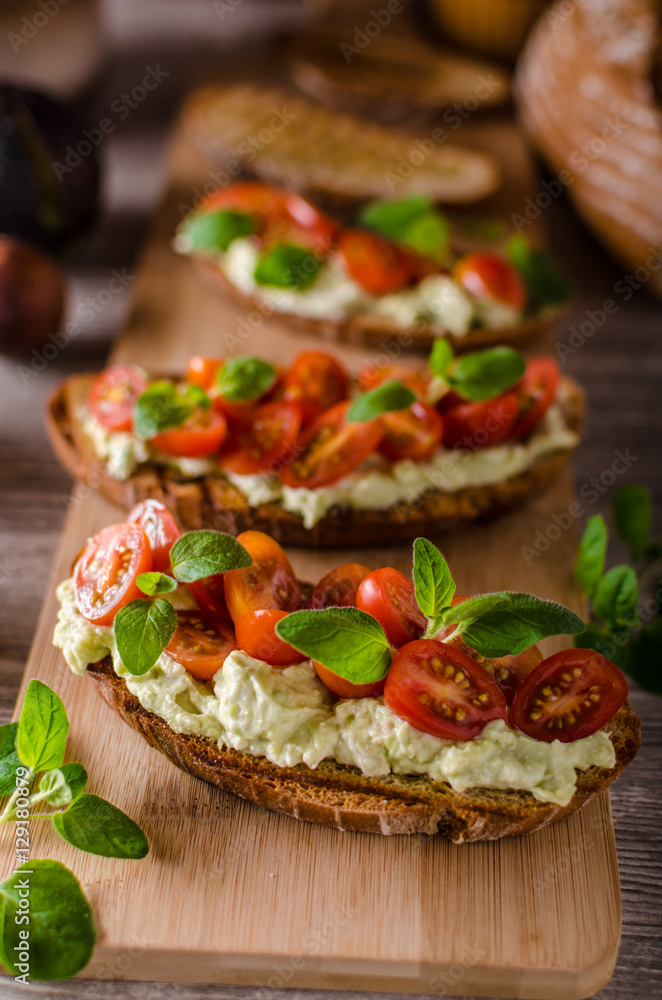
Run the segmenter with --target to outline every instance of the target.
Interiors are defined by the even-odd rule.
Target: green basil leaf
[[[149,596],[159,595],[169,593],[177,589],[178,585],[176,580],[169,576],[160,572],[151,571],[138,575],[136,581],[137,585],[142,592]]]
[[[394,200],[374,201],[366,205],[359,214],[358,219],[359,224],[368,228],[375,230],[383,235],[398,240],[416,218],[427,215],[434,209],[431,200],[423,195],[415,195],[407,198]]]
[[[32,679],[28,686],[19,721],[15,747],[24,764],[36,771],[60,767],[63,761],[65,744],[69,726],[65,708],[59,696],[50,688],[39,680]]]
[[[636,635],[632,637],[627,647],[627,656],[624,668],[635,681],[647,690],[662,695],[662,618],[656,617]]]
[[[562,605],[525,594],[508,592],[499,592],[471,598],[455,607],[442,612],[441,619],[443,624],[455,624],[468,645],[484,656],[491,658],[520,653],[545,637],[560,634],[574,634],[585,630],[584,622],[574,613]]]
[[[525,370],[525,362],[520,353],[506,346],[470,353],[459,357],[454,363],[447,378],[449,385],[457,392],[465,398],[472,401],[480,401],[490,399],[501,394],[520,380]]]
[[[210,409],[212,405],[212,401],[208,394],[202,387],[195,384],[188,384],[185,391],[186,398],[192,402],[196,406],[202,409]]]
[[[294,612],[277,623],[276,630],[279,637],[307,656],[321,663],[334,673],[354,683],[371,683],[382,679],[388,671],[391,661],[391,651],[382,626],[371,616],[355,608],[347,607],[335,607],[312,611],[306,610]]]
[[[612,507],[615,528],[619,537],[628,544],[630,551],[630,558],[633,563],[640,557],[646,547],[650,534],[652,513],[651,508],[651,498],[649,490],[641,484],[631,484],[620,488],[613,496]]]
[[[207,530],[187,532],[175,542],[171,550],[171,563],[174,575],[179,582],[188,583],[235,569],[249,567],[252,563],[252,558],[246,549],[233,537],[222,532]]]
[[[250,235],[256,231],[256,223],[253,216],[230,210],[219,210],[208,212],[196,212],[189,215],[178,230],[179,241],[187,252],[202,253],[212,253],[225,252],[233,240]]]
[[[71,792],[73,800],[83,791],[87,783],[88,776],[84,767],[78,763],[72,762],[63,765],[60,769]]]
[[[575,568],[575,579],[584,589],[588,597],[592,598],[604,568],[608,541],[608,535],[606,525],[601,514],[589,518],[579,547]]]
[[[287,244],[280,244],[264,252],[258,260],[254,273],[254,278],[257,284],[285,288],[303,289],[310,285],[316,278],[320,268],[320,262],[311,249],[299,246]]]
[[[148,439],[168,429],[179,426],[192,416],[194,410],[193,406],[176,388],[172,383],[165,381],[157,381],[151,385],[138,399],[135,405],[134,420],[135,433],[141,438]]]
[[[396,380],[390,380],[371,391],[357,397],[347,411],[346,418],[347,422],[363,422],[372,420],[385,413],[407,409],[416,401],[416,395],[410,388]]]
[[[437,548],[427,539],[420,537],[414,541],[413,573],[416,601],[421,611],[429,618],[434,619],[446,608],[450,606],[456,588],[446,560]]]
[[[83,793],[77,797],[65,811],[53,815],[53,823],[59,834],[68,842],[83,851],[100,856],[134,860],[144,858],[149,850],[148,840],[140,827],[122,811],[102,798],[89,793]]]
[[[437,338],[434,343],[428,361],[428,366],[432,374],[443,379],[446,379],[449,367],[454,359],[454,352],[450,342],[443,338]]]
[[[15,722],[0,726],[0,798],[14,793],[16,786],[16,769],[24,765],[16,750],[16,738],[19,724]]]
[[[506,246],[507,257],[519,272],[524,282],[531,304],[537,307],[546,305],[555,306],[564,303],[570,297],[570,286],[554,261],[546,254],[531,247],[525,235],[519,234],[511,237]]]
[[[115,639],[120,657],[127,671],[135,676],[143,675],[154,665],[174,635],[177,624],[176,610],[165,598],[156,598],[155,600],[137,599],[132,601],[117,612],[113,627]]]
[[[438,260],[443,259],[448,252],[450,239],[450,227],[446,217],[435,211],[430,212],[419,216],[410,223],[403,235],[402,242],[420,254]]]
[[[92,954],[96,939],[96,930],[92,909],[75,876],[60,862],[36,858],[24,864],[0,885],[0,960],[15,977],[26,973],[28,978],[22,981],[63,979],[74,976],[86,966]],[[19,932],[29,929],[29,961],[23,964],[20,957],[24,941]],[[29,905],[29,924],[22,922],[22,915],[25,911],[24,895],[27,890]]]
[[[258,398],[270,390],[275,383],[277,376],[276,368],[271,364],[258,358],[243,356],[238,356],[229,359],[221,366],[217,375],[216,386],[219,393],[231,402],[239,402]]]
[[[590,622],[586,627],[584,632],[574,636],[572,645],[576,648],[595,650],[606,657],[621,669],[625,669],[628,658],[627,642],[616,642],[616,637],[607,629]]]
[[[593,611],[596,616],[606,622],[617,624],[624,624],[629,622],[636,611],[638,598],[638,587],[636,574],[633,567],[623,565],[614,567],[605,573],[598,582],[593,599]]]
[[[44,801],[50,805],[56,807],[68,805],[73,800],[73,795],[71,790],[61,769],[54,769],[44,772],[39,783],[39,792],[45,795]]]

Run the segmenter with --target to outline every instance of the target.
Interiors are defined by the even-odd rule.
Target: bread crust
[[[627,701],[607,727],[617,755],[614,769],[593,767],[578,773],[575,795],[566,807],[539,801],[528,792],[477,788],[460,793],[425,776],[390,775],[378,778],[365,776],[358,769],[326,760],[313,770],[304,764],[283,768],[264,759],[221,747],[208,738],[175,733],[159,716],[144,709],[113,669],[110,657],[87,668],[101,696],[120,716],[143,736],[145,740],[183,770],[255,804],[298,819],[343,830],[386,835],[403,834],[439,834],[456,843],[498,839],[505,836],[529,834],[558,821],[585,805],[592,797],[610,785],[634,757],[640,745],[640,721]]]
[[[85,399],[93,375],[76,375],[66,380],[50,398],[46,415],[47,432],[57,457],[67,470],[125,510],[150,497],[164,502],[184,531],[210,528],[236,535],[247,530],[258,530],[269,534],[282,544],[295,547],[342,548],[407,544],[420,535],[433,538],[457,526],[479,520],[490,520],[521,504],[545,488],[568,462],[569,450],[556,452],[538,459],[527,470],[503,482],[486,486],[471,486],[453,493],[431,492],[419,500],[383,510],[332,510],[311,529],[305,528],[301,517],[286,510],[276,502],[251,508],[240,491],[222,478],[210,476],[194,480],[181,478],[175,471],[148,462],[124,482],[109,475],[105,462],[93,454],[75,417],[77,405]],[[583,392],[574,380],[567,379],[564,410],[569,426],[578,433],[581,429],[584,407]]]

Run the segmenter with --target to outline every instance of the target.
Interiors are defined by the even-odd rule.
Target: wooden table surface
[[[92,240],[68,266],[72,293],[69,311],[81,330],[51,361],[0,358],[0,723],[10,719],[68,500],[70,482],[49,451],[42,424],[43,402],[56,383],[71,372],[100,367],[127,312],[136,258],[161,184],[160,157],[170,121],[183,94],[201,71],[211,68],[220,56],[200,43],[191,43],[184,52],[160,43],[147,50],[125,47],[113,55],[89,102],[91,120],[102,118],[113,100],[145,74],[145,66],[157,63],[168,74],[163,83],[108,136],[103,149],[106,171],[104,215]],[[564,369],[578,378],[587,390],[589,411],[586,435],[575,461],[575,479],[586,515],[608,512],[612,490],[627,482],[643,482],[654,492],[657,531],[661,530],[662,480],[659,451],[662,428],[662,350],[660,346],[662,306],[642,288],[626,299],[618,283],[625,270],[609,260],[577,218],[563,197],[545,210],[552,247],[575,284],[576,294],[571,311],[558,330],[558,341],[568,345],[572,327],[595,331],[565,361]],[[662,996],[662,797],[659,790],[662,767],[662,700],[632,687],[632,702],[644,721],[642,751],[612,792],[623,899],[623,937],[615,977],[599,995],[602,1000],[638,1000]],[[198,997],[276,1000],[298,994],[331,999],[335,994],[281,989],[78,981],[25,987],[2,980],[0,996],[101,997],[120,995],[135,1000],[193,1000]],[[612,484],[611,468],[619,453],[629,461],[629,468]],[[106,289],[116,272],[124,277],[124,291],[110,296]],[[601,322],[600,309],[605,299],[615,299],[619,309]],[[261,62],[260,49],[244,51],[243,60]],[[614,546],[614,558],[624,555]]]

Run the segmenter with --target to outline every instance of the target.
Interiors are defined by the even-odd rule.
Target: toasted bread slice
[[[547,486],[567,463],[570,453],[565,449],[539,458],[525,472],[497,484],[469,487],[453,493],[431,492],[410,504],[402,504],[383,510],[333,509],[311,529],[306,528],[301,517],[286,510],[277,502],[251,507],[239,490],[223,478],[212,476],[196,479],[185,479],[172,470],[152,463],[143,464],[127,481],[119,481],[109,474],[104,462],[95,456],[76,416],[87,395],[93,375],[77,375],[66,380],[50,399],[46,416],[48,434],[57,457],[72,475],[89,483],[124,510],[149,497],[161,500],[172,512],[183,530],[195,530],[205,527],[236,534],[251,529],[266,532],[283,544],[304,547],[342,548],[406,544],[420,535],[432,538],[454,527],[476,520],[488,520],[522,503]],[[564,395],[564,412],[570,429],[579,432],[583,418],[584,402],[582,390],[573,380],[566,379],[567,389]]]
[[[607,726],[617,756],[614,769],[601,769],[595,766],[578,773],[575,795],[567,806],[541,802],[528,792],[477,787],[460,793],[425,776],[390,775],[378,778],[365,776],[358,769],[326,760],[313,770],[303,764],[293,767],[280,767],[263,758],[251,756],[228,748],[220,748],[211,739],[175,733],[159,716],[144,709],[114,671],[110,657],[87,668],[102,697],[153,746],[183,770],[251,802],[298,819],[343,830],[385,834],[440,834],[456,843],[532,833],[571,814],[609,785],[635,756],[640,744],[640,722],[627,701]]]

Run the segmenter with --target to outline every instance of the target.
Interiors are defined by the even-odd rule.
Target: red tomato
[[[234,633],[228,626],[201,611],[177,611],[177,627],[172,639],[166,648],[167,654],[186,669],[192,676],[201,681],[211,680],[221,667],[227,657],[237,646]]]
[[[504,259],[496,255],[488,253],[471,253],[460,258],[453,267],[453,275],[467,290],[480,299],[491,299],[520,309],[524,308],[526,301],[526,291],[519,273]]]
[[[90,410],[95,419],[105,427],[113,431],[130,431],[133,426],[134,406],[137,400],[147,388],[148,383],[142,372],[134,366],[124,366],[118,365],[107,368],[96,377],[89,391],[87,402]]]
[[[349,387],[349,376],[341,364],[330,354],[320,351],[308,351],[299,355],[285,376],[284,385],[284,399],[297,402],[301,405],[303,422],[308,423],[322,411],[347,398]]]
[[[319,677],[328,689],[339,698],[348,699],[357,699],[367,697],[379,697],[384,690],[385,678],[376,682],[364,684],[356,684],[336,674],[317,661],[312,661]]]
[[[568,649],[553,655],[542,661],[524,680],[516,692],[510,711],[510,724],[532,738],[546,742],[554,741],[571,742],[594,733],[609,721],[627,699],[628,685],[621,671],[603,655],[591,649]]]
[[[288,616],[288,612],[272,609],[266,609],[247,613],[236,619],[235,626],[238,647],[253,657],[267,662],[273,666],[286,666],[305,661],[307,657],[285,642],[276,634],[275,627],[278,621]]]
[[[208,392],[214,387],[217,374],[223,363],[222,359],[217,359],[200,356],[191,356],[188,361],[187,368],[187,381],[191,384],[196,385]]]
[[[209,577],[189,583],[188,588],[199,608],[227,624],[233,624],[229,613],[225,599],[224,584],[224,574],[216,574]]]
[[[237,540],[247,549],[253,560],[252,566],[224,573],[224,589],[227,606],[233,621],[250,612],[269,609],[293,611],[301,607],[301,593],[295,573],[282,547],[272,537],[257,531],[246,531],[237,536]]]
[[[363,422],[349,423],[345,418],[351,402],[345,401],[335,405],[318,416],[301,434],[294,447],[295,459],[286,466],[281,473],[281,480],[287,486],[314,489],[337,482],[362,463],[376,448],[381,440],[382,428],[380,419]]]
[[[539,358],[528,362],[525,373],[515,390],[519,400],[519,412],[515,423],[510,433],[511,438],[520,439],[526,437],[543,418],[556,396],[561,376],[557,363],[552,358]]]
[[[383,627],[390,645],[399,647],[420,637],[426,628],[427,620],[416,604],[414,586],[410,580],[394,568],[386,567],[372,571],[361,583],[357,593],[356,606],[376,619]]]
[[[357,592],[360,584],[371,572],[369,568],[359,563],[348,563],[337,567],[321,578],[313,590],[308,603],[311,609],[320,609],[328,607],[356,606]]]
[[[131,511],[127,517],[128,523],[135,523],[141,526],[148,538],[153,557],[153,569],[158,572],[171,573],[170,551],[174,543],[180,537],[181,533],[171,514],[163,504],[154,499],[147,499],[137,504]]]
[[[227,431],[227,423],[223,415],[212,409],[196,408],[192,417],[181,425],[161,432],[150,439],[150,443],[155,448],[172,456],[196,458],[209,457],[217,452],[225,438]]]
[[[287,460],[295,453],[297,439],[301,425],[301,409],[298,403],[281,401],[264,404],[256,409],[253,415],[251,424],[246,427],[237,427],[231,436],[220,458],[223,467],[239,475],[246,475],[268,472],[277,475]]]
[[[395,462],[401,459],[422,460],[430,457],[438,448],[443,435],[443,420],[439,413],[430,405],[417,400],[409,409],[385,413],[382,417],[383,435],[379,449],[389,460]]]
[[[76,565],[74,573],[75,599],[77,608],[84,618],[96,625],[111,625],[118,610],[133,600],[144,596],[135,582],[139,575],[152,569],[152,554],[147,536],[140,525],[123,523],[105,527],[88,542]]]
[[[487,723],[495,719],[506,719],[508,710],[504,696],[489,673],[462,652],[437,640],[422,640],[409,643],[398,650],[393,659],[384,690],[384,701],[393,712],[419,730],[444,739],[469,740],[478,736]]]
[[[509,436],[516,421],[519,406],[517,394],[512,391],[491,400],[463,404],[446,412],[443,418],[443,442],[446,447],[470,450],[497,444]]]
[[[366,231],[349,229],[342,232],[340,237],[339,252],[348,273],[359,285],[372,295],[383,295],[396,292],[412,282],[414,276],[408,255],[392,242],[375,234]]]
[[[368,366],[361,371],[358,377],[359,387],[364,392],[370,391],[385,382],[393,380],[400,381],[411,389],[422,400],[426,399],[431,379],[431,373],[425,369],[414,369],[401,365],[388,365],[384,366]]]

